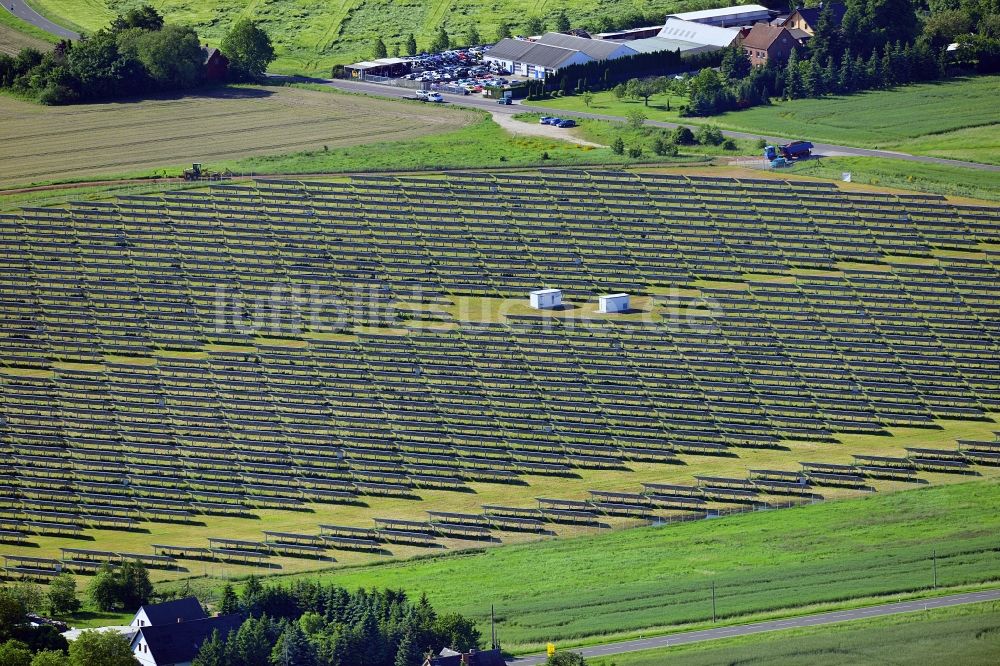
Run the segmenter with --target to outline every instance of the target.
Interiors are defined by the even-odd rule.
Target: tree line
[[[221,614],[244,613],[248,618],[239,629],[225,636],[215,634],[203,644],[192,666],[412,666],[421,664],[425,654],[447,647],[464,651],[481,646],[481,636],[472,621],[456,613],[437,613],[424,596],[414,602],[403,591],[362,589],[352,592],[338,586],[309,581],[297,581],[289,586],[263,585],[259,579],[251,577],[240,594],[229,585],[224,588],[220,608]]]
[[[74,42],[63,40],[48,54],[31,48],[22,49],[16,56],[0,55],[0,87],[48,105],[105,100],[160,92],[190,89],[205,83],[204,70],[205,54],[196,31],[189,26],[169,24],[152,6],[141,6],[120,15],[105,28]],[[267,34],[251,21],[245,19],[236,22],[222,41],[220,49],[229,61],[228,76],[229,81],[251,81],[260,79],[275,56],[273,47]]]

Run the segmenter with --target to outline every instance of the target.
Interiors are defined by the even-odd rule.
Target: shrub
[[[625,148],[623,139],[619,136],[612,142],[611,147],[614,154],[619,155],[624,154]]]
[[[685,126],[679,126],[674,130],[673,139],[673,143],[680,145],[690,145],[696,143],[694,134],[691,129]]]
[[[723,141],[722,146],[723,149],[729,151],[737,151],[738,147],[735,141],[730,138],[728,138]]]
[[[628,149],[628,157],[635,159],[642,157],[643,153],[643,149],[639,146],[633,146]]]
[[[698,142],[704,145],[712,145],[717,146],[723,143],[725,138],[721,132],[716,126],[710,125],[705,125],[700,128],[697,134],[697,138]]]

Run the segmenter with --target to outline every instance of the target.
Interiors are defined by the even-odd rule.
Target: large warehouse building
[[[543,79],[554,74],[567,66],[595,61],[612,60],[636,54],[636,50],[632,49],[628,44],[603,40],[592,39],[559,33],[548,33],[535,40],[516,39],[510,38],[502,40],[488,51],[484,58],[488,62],[494,62],[514,75],[537,79]]]

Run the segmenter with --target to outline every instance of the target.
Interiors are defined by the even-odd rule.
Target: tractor
[[[202,163],[193,163],[191,168],[183,170],[183,177],[185,181],[212,180],[220,180],[222,177],[222,173],[215,171],[211,171],[203,169]]]

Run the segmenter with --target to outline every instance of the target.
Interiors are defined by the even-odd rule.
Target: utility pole
[[[495,619],[495,615],[494,606],[495,605],[491,604],[491,646],[494,651],[498,648],[496,636]]]
[[[716,600],[716,587],[714,579],[712,582],[712,604],[713,624],[717,623]]]
[[[933,587],[937,589],[938,583],[937,571],[936,560],[936,548],[932,552],[932,560],[933,582]]]

